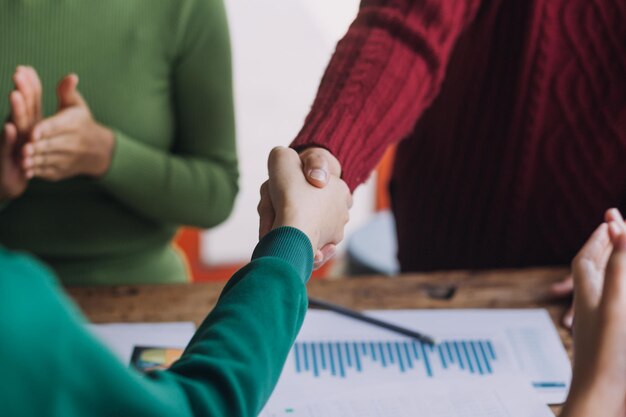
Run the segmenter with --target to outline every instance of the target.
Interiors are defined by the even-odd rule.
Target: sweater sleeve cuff
[[[290,227],[281,227],[272,231],[260,240],[255,249],[252,255],[252,260],[262,257],[272,257],[281,259],[291,265],[298,273],[304,283],[308,281],[312,272],[313,266],[313,249],[310,240],[303,232],[296,228]]]
[[[110,167],[106,174],[100,180],[103,185],[110,187],[128,183],[129,179],[140,173],[137,173],[138,162],[145,158],[145,145],[134,141],[122,132],[114,130],[115,139],[115,143]]]

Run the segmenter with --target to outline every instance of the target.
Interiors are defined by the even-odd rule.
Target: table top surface
[[[571,357],[572,343],[570,332],[559,325],[560,320],[568,305],[569,300],[556,300],[548,294],[551,284],[564,278],[569,272],[564,268],[538,268],[534,269],[470,272],[462,271],[404,275],[396,277],[368,277],[332,280],[313,280],[308,285],[309,295],[359,310],[375,309],[472,308],[546,308],[556,325],[564,345]],[[199,324],[213,307],[225,283],[213,283],[139,286],[97,287],[78,287],[68,288],[69,293],[90,320],[96,323],[119,322],[143,322],[192,321]],[[556,412],[560,407],[552,407]]]

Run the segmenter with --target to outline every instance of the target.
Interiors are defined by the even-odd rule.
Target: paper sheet
[[[438,381],[417,381],[410,384],[401,383],[364,387],[337,395],[323,398],[307,403],[299,403],[295,401],[276,404],[264,412],[260,417],[412,417],[416,416],[425,417],[553,417],[551,410],[539,400],[535,392],[525,384],[516,379],[503,379],[490,377],[477,384],[470,381],[456,381],[452,382]]]
[[[571,377],[571,368],[568,357],[549,316],[545,310],[409,310],[368,312],[374,316],[434,336],[439,344],[431,347],[394,333],[329,312],[312,310],[308,313],[303,327],[285,365],[277,387],[269,403],[282,403],[298,398],[307,401],[372,385],[404,383],[409,386],[424,381],[424,386],[437,381],[464,381],[477,382],[492,377],[519,377],[535,390],[545,404],[557,404],[565,401]]]
[[[130,363],[133,350],[136,346],[152,347],[175,348],[185,348],[195,332],[195,324],[191,322],[172,322],[168,323],[124,323],[102,324],[91,324],[87,326],[96,336],[118,356],[123,363],[127,365]]]

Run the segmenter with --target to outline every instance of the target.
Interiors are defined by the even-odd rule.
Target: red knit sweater
[[[400,261],[404,271],[463,268],[516,267],[535,265],[568,264],[591,231],[601,221],[604,209],[614,206],[626,209],[626,0],[363,0],[358,16],[336,49],[305,125],[292,147],[324,146],[340,159],[344,178],[352,189],[366,179],[388,145],[400,141],[391,185],[392,201],[397,223]]]

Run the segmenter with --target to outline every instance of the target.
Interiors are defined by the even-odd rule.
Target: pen
[[[345,307],[327,302],[313,297],[308,297],[309,305],[311,307],[327,310],[380,327],[403,335],[408,336],[430,345],[435,345],[435,340],[431,337],[423,334],[406,328],[395,325],[391,323],[368,316],[354,310],[349,309]]]

